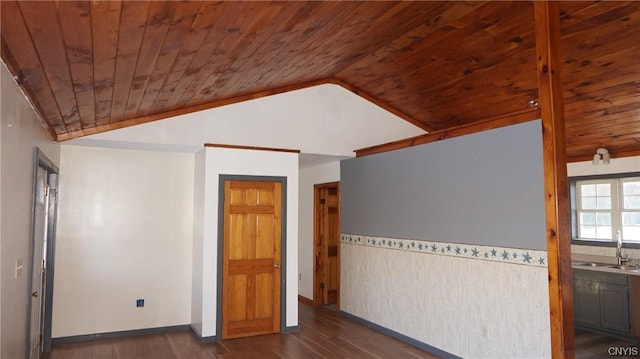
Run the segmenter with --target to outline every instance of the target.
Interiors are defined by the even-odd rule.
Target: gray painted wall
[[[380,154],[341,161],[341,233],[397,238],[418,239],[447,242],[546,250],[541,121],[537,120],[529,122]]]

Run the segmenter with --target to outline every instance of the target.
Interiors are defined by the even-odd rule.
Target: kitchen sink
[[[586,262],[584,263],[576,263],[576,265],[581,266],[602,267],[610,267],[614,265],[610,264],[602,263],[590,262]]]
[[[624,270],[636,270],[640,269],[638,266],[634,265],[612,265],[608,267],[610,268],[614,268]]]
[[[634,260],[630,263],[619,265],[610,263],[590,262],[585,262],[575,261],[571,264],[575,267],[594,268],[591,270],[610,272],[615,272],[622,273],[626,272],[631,275],[640,275],[640,267]]]
[[[620,265],[604,263],[592,262],[581,262],[577,263],[574,263],[575,266],[590,267],[608,269],[615,269],[627,271],[631,271],[640,272],[640,268],[636,265],[626,264],[628,265]]]

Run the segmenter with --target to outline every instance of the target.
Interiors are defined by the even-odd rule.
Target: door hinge
[[[320,283],[320,289],[324,289],[325,285],[324,283]]]
[[[45,268],[45,261],[43,258],[41,261],[41,271],[44,272]]]
[[[49,196],[50,187],[49,185],[45,185],[44,190],[44,195],[45,197]]]

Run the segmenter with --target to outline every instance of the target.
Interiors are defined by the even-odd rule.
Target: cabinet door
[[[606,283],[607,284],[601,284],[600,296],[601,328],[626,334],[630,334],[629,303],[629,294],[628,287],[622,285]]]
[[[592,327],[600,327],[600,309],[599,286],[596,282],[586,280],[576,279],[574,282],[574,311],[575,323],[581,325]]]

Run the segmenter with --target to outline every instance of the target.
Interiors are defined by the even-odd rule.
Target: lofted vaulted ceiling
[[[334,1],[297,2],[129,1],[1,1],[2,58],[45,121],[55,139],[63,140],[322,83],[337,83],[426,130],[435,131],[525,111],[529,100],[537,98],[533,2],[521,1],[338,2]],[[561,2],[561,22],[567,153],[569,160],[589,159],[597,147],[607,147],[613,156],[640,154],[640,2]]]

